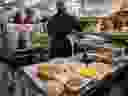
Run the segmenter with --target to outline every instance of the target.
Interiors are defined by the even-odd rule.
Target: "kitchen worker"
[[[47,27],[48,25],[48,32],[50,39],[51,37],[50,43],[49,54],[49,58],[51,59],[57,57],[55,58],[60,57],[65,57],[72,56],[72,47],[70,43],[69,39],[67,39],[67,35],[71,33],[73,29],[79,31],[77,32],[81,32],[80,26],[80,22],[75,19],[75,17],[70,15],[71,14],[67,13],[64,3],[65,2],[59,1],[56,4],[57,9],[57,13],[49,19],[48,23]]]

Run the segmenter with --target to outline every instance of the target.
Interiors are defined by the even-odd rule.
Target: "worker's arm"
[[[82,29],[80,27],[80,20],[75,17],[73,17],[72,20],[72,29],[78,32],[82,32]]]

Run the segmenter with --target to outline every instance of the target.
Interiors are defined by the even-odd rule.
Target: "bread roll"
[[[62,93],[64,89],[64,85],[61,83],[55,80],[48,80],[48,96],[58,96]]]
[[[81,79],[79,75],[72,74],[72,75],[66,85],[68,87],[66,87],[69,91],[74,92],[79,92],[80,90],[80,81]]]

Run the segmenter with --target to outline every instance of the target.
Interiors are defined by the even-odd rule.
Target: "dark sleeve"
[[[74,17],[72,17],[72,28],[76,30],[77,31],[82,32],[82,31],[80,27],[80,21],[78,20]]]

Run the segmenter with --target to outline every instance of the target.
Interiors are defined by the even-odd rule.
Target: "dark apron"
[[[70,43],[70,40],[66,37],[62,37],[64,38],[59,39],[61,38],[57,39],[59,38],[52,38],[52,40],[50,40],[50,44],[49,53],[49,58],[52,59],[50,58],[61,57],[65,57],[72,56],[72,47]]]

